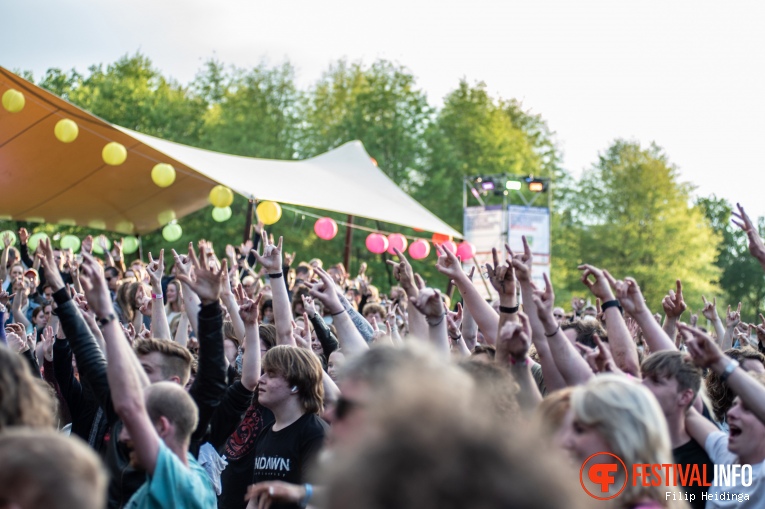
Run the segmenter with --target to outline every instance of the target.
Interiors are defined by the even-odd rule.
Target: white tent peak
[[[325,153],[302,161],[271,160],[231,155],[193,147],[157,138],[114,125],[124,133],[201,174],[228,187],[246,197],[320,209],[373,219],[389,223],[450,235],[461,238],[461,234],[445,223],[402,190],[381,170],[376,166],[360,141],[351,141]]]

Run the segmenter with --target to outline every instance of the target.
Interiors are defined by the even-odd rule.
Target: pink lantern
[[[456,245],[453,241],[449,240],[441,243],[440,246],[443,249],[445,249],[452,253],[456,253],[457,251],[457,247]]]
[[[367,236],[366,241],[366,246],[369,251],[376,254],[381,254],[385,252],[388,248],[388,239],[383,235],[376,233],[372,233]]]
[[[475,246],[470,243],[466,241],[462,241],[457,247],[456,253],[459,258],[463,261],[465,261],[473,258],[475,254],[476,250],[475,251]]]
[[[402,235],[397,233],[392,233],[388,237],[389,246],[387,250],[388,253],[394,255],[396,254],[394,249],[398,249],[400,252],[405,253],[408,243],[406,237]]]
[[[325,240],[330,240],[335,237],[338,232],[338,226],[336,222],[331,218],[327,217],[323,217],[318,219],[315,223],[314,230],[318,237]]]
[[[413,259],[418,260],[425,258],[429,255],[430,251],[430,244],[426,240],[422,239],[417,239],[410,245],[408,250],[409,254]]]

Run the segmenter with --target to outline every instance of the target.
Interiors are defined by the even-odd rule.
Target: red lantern
[[[465,261],[473,258],[475,254],[476,250],[475,251],[475,246],[465,240],[458,245],[456,253],[459,258],[463,261]]]
[[[366,246],[369,251],[376,254],[381,254],[385,252],[388,248],[388,239],[383,235],[376,233],[372,233],[366,237]]]
[[[410,245],[408,250],[409,254],[413,259],[418,260],[425,258],[429,255],[430,251],[430,244],[426,240],[422,239],[417,239]]]
[[[432,240],[433,244],[438,245],[442,244],[445,242],[452,241],[452,236],[439,233],[434,233],[432,236]]]
[[[314,226],[314,230],[318,237],[325,240],[330,240],[335,237],[338,232],[338,226],[336,222],[332,218],[324,217],[317,220]]]

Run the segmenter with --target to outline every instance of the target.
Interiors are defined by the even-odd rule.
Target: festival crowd
[[[493,252],[493,263],[466,271],[455,253],[438,247],[437,270],[450,280],[460,300],[427,285],[402,253],[388,262],[397,283],[386,296],[373,285],[364,264],[355,278],[343,266],[292,253],[258,225],[253,240],[219,253],[203,239],[183,253],[161,251],[127,264],[119,241],[109,250],[102,238],[86,237],[79,254],[53,248],[45,239],[30,253],[27,230],[18,231],[19,248],[5,235],[0,266],[0,496],[1,508],[194,508],[249,509],[315,507],[336,509],[551,508],[602,507],[624,509],[765,507],[765,324],[742,323],[739,306],[719,314],[715,297],[702,302],[707,331],[693,314],[686,323],[679,320],[687,308],[679,279],[657,309],[649,309],[634,278],[617,279],[604,268],[581,265],[581,281],[597,304],[576,298],[568,311],[559,305],[547,275],[543,289],[532,284],[533,255],[525,238],[522,252]],[[751,252],[765,269],[765,243],[740,205],[732,220],[748,234]],[[490,303],[478,291],[479,278],[487,279],[498,298]],[[731,470],[750,480],[729,484]],[[93,255],[94,242],[103,243],[103,258]],[[625,465],[621,471],[609,463],[613,454]]]

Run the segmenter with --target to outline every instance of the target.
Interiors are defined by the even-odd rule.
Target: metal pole
[[[353,216],[348,214],[347,219],[346,234],[343,261],[345,268],[347,273],[350,273],[350,260],[352,239],[353,227]]]
[[[253,221],[254,207],[255,199],[249,199],[248,202],[246,215],[245,220],[245,224],[243,234],[243,243],[245,243],[251,239],[251,234]]]

